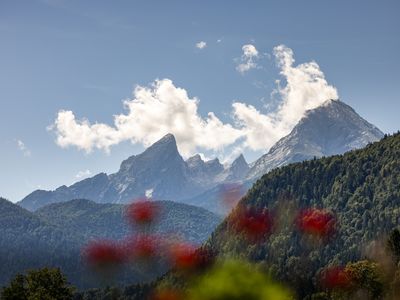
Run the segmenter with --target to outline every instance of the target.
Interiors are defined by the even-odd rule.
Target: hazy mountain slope
[[[70,234],[57,227],[51,225],[32,213],[4,199],[0,198],[0,286],[5,283],[18,272],[22,272],[28,269],[36,268],[46,266],[58,266],[62,267],[65,273],[70,276],[74,272],[81,269],[79,260],[80,250],[74,246],[80,241],[79,233]]]
[[[374,142],[382,138],[383,134],[379,129],[362,118],[349,106],[343,102],[338,100],[329,100],[321,106],[308,112],[294,128],[291,133],[280,140],[269,150],[269,152],[256,161],[247,175],[248,180],[258,178],[269,171],[275,168],[289,163],[301,161],[315,157],[321,157],[344,153],[351,150],[364,147],[369,143]]]
[[[365,255],[369,242],[375,239],[380,240],[400,223],[400,133],[367,146],[363,149],[352,151],[340,156],[335,156],[297,163],[273,170],[258,180],[238,205],[259,210],[268,208],[275,217],[276,230],[269,238],[257,244],[245,243],[232,230],[238,221],[233,213],[218,227],[207,244],[221,255],[234,255],[245,256],[252,260],[266,262],[278,278],[290,282],[291,286],[301,287],[304,291],[315,283],[316,272],[330,263],[342,265],[349,261],[360,259]],[[304,238],[294,226],[294,219],[300,208],[312,208],[314,207],[329,210],[335,215],[338,224],[337,233],[332,240],[315,244]]]
[[[115,204],[99,204],[89,200],[80,199],[61,203],[52,204],[44,207],[36,211],[35,214],[49,223],[63,228],[69,232],[79,232],[86,240],[97,238],[120,239],[136,231],[129,225],[124,217],[125,205]],[[155,233],[163,235],[170,235],[178,236],[188,241],[195,243],[200,243],[204,241],[220,222],[221,218],[214,214],[204,209],[197,207],[169,201],[154,201],[160,208],[160,215],[154,228]]]
[[[23,272],[27,269],[49,266],[54,267],[60,267],[72,283],[80,287],[94,287],[99,286],[100,282],[93,279],[86,271],[81,261],[81,248],[92,239],[121,239],[135,232],[124,218],[124,206],[117,204],[98,204],[88,200],[76,200],[48,205],[33,213],[26,210],[6,200],[0,198],[0,286],[5,283],[18,272]],[[181,238],[189,242],[199,244],[205,240],[220,222],[221,218],[201,208],[167,201],[158,201],[161,208],[161,214],[158,222],[154,229],[155,233]],[[152,279],[160,274],[161,270],[142,270],[138,267],[133,267],[128,271],[122,273],[114,279],[116,283],[132,283]]]
[[[248,168],[247,164],[242,156],[229,167],[225,169],[218,159],[203,161],[198,154],[185,162],[178,151],[174,135],[168,134],[138,155],[132,156],[122,162],[119,171],[110,175],[102,173],[90,178],[85,179],[70,186],[62,186],[53,191],[37,190],[27,196],[18,203],[23,207],[33,211],[47,204],[63,202],[75,199],[89,199],[99,203],[127,203],[134,199],[150,194],[154,199],[165,199],[179,201],[200,194],[206,190],[224,181],[238,180],[244,177]]]

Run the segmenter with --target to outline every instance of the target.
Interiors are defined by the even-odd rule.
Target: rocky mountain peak
[[[371,124],[357,114],[353,108],[339,100],[329,100],[317,108],[307,111],[304,116],[288,135],[279,140],[269,151],[269,152],[258,159],[247,175],[248,180],[258,178],[272,169],[289,163],[302,161],[315,157],[319,157],[340,154],[355,149],[361,148],[382,138],[383,134],[377,127]]]

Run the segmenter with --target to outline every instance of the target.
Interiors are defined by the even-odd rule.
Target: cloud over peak
[[[316,108],[329,99],[338,99],[338,94],[336,88],[328,84],[323,73],[317,63],[313,61],[295,65],[294,55],[291,49],[283,45],[275,47],[273,52],[280,74],[284,80],[282,84],[278,81],[274,94],[279,96],[279,104],[275,110],[265,114],[253,106],[236,100],[232,105],[232,123],[223,123],[213,112],[209,112],[205,118],[198,113],[199,100],[194,97],[190,97],[185,89],[178,87],[169,79],[155,80],[149,87],[138,86],[134,89],[132,99],[124,100],[125,114],[114,115],[114,125],[98,123],[91,124],[87,119],[78,120],[72,111],[66,110],[60,110],[52,127],[57,136],[56,141],[59,146],[64,147],[74,146],[87,152],[97,149],[109,151],[110,147],[126,140],[148,146],[169,132],[175,135],[180,153],[187,157],[199,151],[221,152],[225,149],[236,149],[267,150],[279,139],[288,134],[309,109]],[[252,45],[244,45],[242,59],[244,66],[240,68],[245,71],[256,67],[254,59],[259,57],[257,49]]]
[[[316,62],[312,61],[295,66],[295,62],[293,50],[283,45],[275,47],[273,53],[282,76],[286,82],[282,88],[279,79],[276,90],[272,93],[279,95],[280,103],[276,110],[268,114],[263,114],[254,107],[243,103],[237,102],[233,103],[234,115],[240,125],[244,135],[246,137],[245,146],[255,150],[267,149],[282,137],[288,134],[304,115],[306,111],[318,107],[326,101],[331,99],[335,100],[339,98],[336,88],[328,84],[323,73]]]
[[[133,98],[125,100],[124,103],[127,113],[114,116],[114,126],[103,124],[91,124],[86,120],[76,120],[74,112],[63,110],[59,111],[54,127],[57,135],[57,144],[62,147],[75,146],[90,153],[94,148],[109,151],[110,147],[128,139],[133,143],[140,143],[148,147],[167,133],[174,134],[180,151],[186,156],[192,154],[196,148],[202,148],[208,150],[217,150],[233,143],[241,136],[241,131],[229,124],[225,124],[211,112],[204,118],[198,114],[199,99],[190,98],[185,90],[175,86],[170,79],[157,80],[149,87],[137,86],[133,93]]]

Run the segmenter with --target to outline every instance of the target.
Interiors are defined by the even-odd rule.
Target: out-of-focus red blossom
[[[92,242],[85,247],[83,251],[83,255],[86,262],[93,266],[108,266],[117,265],[123,263],[125,259],[124,251],[120,246],[110,241],[96,241]]]
[[[272,216],[267,209],[260,210],[252,209],[240,209],[236,217],[236,229],[239,233],[244,235],[248,239],[252,241],[256,241],[261,239],[272,232],[273,226],[273,220]]]
[[[182,300],[184,299],[181,293],[177,291],[170,289],[161,289],[163,290],[156,291],[154,295],[149,299],[153,300]]]
[[[160,250],[162,241],[158,236],[148,235],[138,235],[129,239],[125,244],[125,250],[126,256],[132,259],[139,260],[146,260],[150,259],[155,258],[158,250]]]
[[[243,196],[245,192],[242,185],[237,183],[232,183],[230,184],[226,184],[222,185],[219,191],[220,199],[222,200],[222,204],[227,208],[230,209],[236,206],[236,205]]]
[[[126,213],[128,220],[133,224],[140,224],[138,225],[149,224],[155,222],[159,214],[159,206],[155,203],[147,199],[139,199],[128,206]]]
[[[333,214],[324,210],[316,209],[306,209],[301,211],[297,217],[296,222],[298,229],[303,232],[321,237],[329,237],[335,233],[336,227],[336,220]]]
[[[169,251],[170,260],[176,269],[185,270],[194,269],[202,266],[206,262],[206,258],[204,250],[198,249],[194,245],[187,243],[175,243],[170,246]]]
[[[330,289],[345,289],[350,287],[351,283],[351,277],[348,273],[344,268],[345,267],[331,267],[326,269],[321,273],[320,278],[321,285],[325,288]]]

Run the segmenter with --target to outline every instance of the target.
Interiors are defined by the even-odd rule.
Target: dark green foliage
[[[10,282],[8,286],[2,288],[1,293],[0,299],[2,299],[7,300],[5,299],[12,300],[27,299],[27,295],[26,280],[25,276],[21,274],[17,274],[15,278]]]
[[[0,286],[6,283],[18,273],[24,272],[30,269],[35,269],[43,267],[61,267],[63,271],[70,279],[71,274],[75,274],[74,281],[77,282],[82,279],[75,273],[82,273],[82,268],[80,260],[80,249],[76,247],[80,242],[79,237],[74,233],[65,231],[58,227],[52,226],[39,217],[24,209],[4,199],[0,198]]]
[[[68,300],[73,298],[74,288],[68,284],[66,278],[59,269],[51,269],[45,268],[38,270],[32,270],[28,272],[26,276],[19,274],[11,281],[9,285],[3,288],[1,292],[1,299],[6,300],[51,300],[55,299],[60,300]]]
[[[386,235],[399,224],[400,214],[400,133],[386,138],[363,149],[336,156],[302,162],[276,169],[263,176],[240,202],[241,206],[261,209],[266,208],[273,212],[279,225],[271,236],[263,242],[249,244],[233,232],[232,227],[235,222],[233,213],[214,232],[207,245],[222,255],[245,257],[254,261],[264,261],[270,268],[275,277],[288,283],[296,289],[300,298],[313,293],[317,288],[317,273],[329,265],[345,265],[349,262],[362,259],[365,248],[372,241]],[[329,240],[310,240],[299,232],[293,224],[294,217],[300,208],[322,208],[331,212],[336,216],[338,225],[336,235]]]
[[[352,292],[360,290],[366,292],[371,299],[379,299],[383,297],[384,293],[384,277],[383,272],[377,263],[365,260],[347,264],[346,268],[346,272],[350,277],[353,285]],[[351,292],[349,296],[351,299]]]
[[[29,269],[35,269],[43,267],[60,267],[70,281],[79,288],[100,287],[99,278],[93,277],[85,267],[81,259],[81,248],[92,239],[106,239],[117,240],[122,239],[135,231],[126,221],[124,217],[124,206],[115,204],[98,204],[88,200],[73,200],[68,202],[53,204],[43,208],[34,213],[28,211],[0,197],[0,287],[16,274]],[[193,243],[200,243],[205,240],[220,221],[220,217],[203,209],[192,206],[166,201],[159,201],[162,211],[159,221],[153,229],[157,234],[173,234]],[[144,271],[134,266],[129,266],[119,274],[113,277],[109,284],[130,284],[151,280],[165,272],[165,269]]]
[[[148,299],[153,291],[154,286],[151,284],[134,284],[136,285],[131,285],[124,288],[118,288],[114,287],[112,288],[108,287],[104,289],[94,289],[83,292],[77,293],[74,298],[74,300],[144,300]]]
[[[400,233],[399,229],[395,228],[391,233],[387,242],[387,248],[392,255],[396,263],[398,263],[400,260]]]

